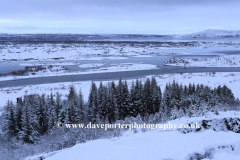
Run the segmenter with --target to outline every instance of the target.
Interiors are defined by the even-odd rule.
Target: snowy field
[[[213,88],[218,86],[219,85],[225,85],[229,87],[232,91],[236,98],[238,97],[240,100],[240,73],[237,72],[233,73],[223,72],[217,73],[219,72],[215,73],[195,73],[173,74],[168,74],[155,76],[158,83],[161,86],[162,92],[167,82],[168,84],[171,80],[171,82],[174,80],[180,83],[188,85],[190,83],[200,84],[204,84],[209,86]],[[68,95],[71,84],[74,84],[75,87],[77,92],[81,89],[83,93],[85,101],[87,101],[87,100],[89,93],[91,82],[89,81],[79,81],[81,82],[77,82],[71,83],[72,82],[58,83],[46,84],[15,87],[1,88],[0,91],[0,97],[1,97],[6,100],[6,101],[2,101],[0,102],[0,106],[4,106],[6,104],[8,98],[9,99],[16,103],[16,98],[22,96],[26,94],[32,94],[39,93],[39,94],[43,93],[50,94],[51,92],[54,94],[57,92],[61,93],[63,96]],[[127,81],[130,87],[131,86],[132,80],[127,80]],[[101,83],[99,81],[95,81],[95,82],[97,86]],[[112,81],[103,81],[103,84],[106,84]],[[144,82],[147,79],[145,78],[140,79]],[[114,81],[117,85],[118,81],[118,80]],[[147,76],[150,77],[152,76]]]
[[[45,66],[49,66],[50,65],[54,66],[59,65],[57,66],[61,65],[65,65],[63,66],[70,65],[77,65],[80,63],[74,62],[76,63],[72,62],[60,62],[58,63],[22,63],[18,65],[23,66],[42,66],[40,65]]]
[[[82,43],[62,43],[56,44],[46,43],[20,44],[16,43],[0,44],[0,62],[9,61],[33,61],[72,60],[97,60],[109,57],[125,58],[134,56],[135,57],[149,57],[153,54],[161,55],[165,56],[176,55],[181,55],[186,53],[190,53],[194,55],[194,50],[198,50],[212,48],[219,48],[219,47],[227,49],[226,47],[235,49],[240,47],[240,43],[233,41],[214,41],[208,40],[205,42],[198,41],[188,42],[175,42],[153,43],[146,43],[142,42],[134,43],[106,43],[99,43],[95,42],[89,43],[88,42]]]
[[[96,67],[103,66],[105,64],[99,63],[93,63],[91,64],[87,64],[77,65],[81,68],[85,68]]]
[[[159,128],[154,130],[148,130],[147,132],[143,132],[139,128],[137,133],[130,131],[126,131],[122,136],[109,139],[101,139],[78,144],[70,148],[54,152],[46,153],[26,158],[26,160],[33,160],[41,156],[46,157],[46,160],[66,160],[64,159],[73,160],[79,159],[96,160],[116,160],[131,159],[144,160],[148,159],[157,160],[183,160],[188,159],[196,153],[204,155],[207,152],[211,151],[211,160],[239,160],[240,152],[240,137],[238,133],[230,132],[208,130],[197,133],[194,132],[185,134],[181,133],[181,129],[177,130],[170,129],[164,130]],[[229,118],[239,118],[240,112],[232,111],[226,112],[219,112],[219,115],[215,115],[211,113],[207,116],[203,117],[185,118],[178,119],[170,121],[171,124],[176,124],[176,125],[193,123],[205,120]],[[209,157],[203,160],[210,160]],[[235,148],[233,151],[231,147]],[[168,122],[164,124],[170,123]]]
[[[240,67],[240,57],[238,54],[237,56],[233,55],[226,55],[228,56],[223,56],[212,58],[202,59],[192,60],[194,59],[178,58],[171,59],[165,62],[164,61],[164,65],[176,66],[187,67]],[[240,54],[240,51],[239,52]]]
[[[128,44],[103,44],[105,45],[87,43],[83,44],[54,44],[42,43],[44,44],[27,45],[29,44],[13,45],[7,45],[1,46],[0,55],[0,60],[5,61],[19,61],[23,60],[28,61],[36,60],[34,61],[59,60],[98,60],[105,57],[101,57],[91,58],[97,56],[107,56],[112,57],[116,56],[121,57],[130,56],[145,57],[153,52],[157,52],[161,49],[175,49],[173,48],[179,49],[179,48],[183,49],[182,46],[175,47],[171,46],[167,47],[157,46],[147,46],[136,45],[132,47]]]

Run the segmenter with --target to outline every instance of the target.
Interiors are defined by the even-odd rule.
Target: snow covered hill
[[[206,117],[184,118],[174,120],[169,123],[178,125],[198,122],[205,119],[209,125],[214,125],[215,127],[206,129],[197,133],[193,132],[184,134],[180,130],[166,129],[168,130],[156,129],[152,131],[142,132],[140,130],[134,134],[133,131],[128,131],[121,137],[117,137],[110,139],[101,139],[78,144],[71,148],[60,151],[29,157],[25,160],[34,160],[41,156],[49,160],[66,160],[64,159],[73,160],[79,159],[94,160],[124,160],[122,159],[131,160],[144,160],[148,159],[155,160],[188,160],[192,159],[217,160],[224,160],[228,159],[235,160],[239,160],[240,156],[240,137],[238,133],[231,132],[220,130],[222,129],[214,131],[216,126],[221,126],[221,122],[224,118],[231,119],[230,117],[235,118],[238,122],[239,112],[220,112],[219,115],[210,114]],[[216,118],[220,120],[211,121]],[[217,124],[212,124],[216,122]]]
[[[211,29],[210,29],[209,30],[205,30],[200,32],[189,34],[188,34],[181,37],[188,38],[209,38],[224,37],[240,37],[240,31],[228,30]]]
[[[232,144],[240,140],[240,136],[234,133],[221,132],[217,133],[213,131],[207,131],[200,134],[192,133],[188,134],[188,135],[177,132],[153,132],[141,133],[118,139],[110,140],[103,139],[83,144],[79,144],[75,146],[68,150],[66,150],[46,159],[47,160],[75,160],[77,159],[94,160],[145,160],[149,159],[154,160],[162,160],[166,159],[177,160],[182,160],[187,159],[188,155],[195,152],[205,152],[205,147],[210,146],[208,145],[224,146],[229,143]],[[235,156],[235,160],[240,157]],[[228,159],[226,156],[224,160]],[[221,138],[221,142],[219,141]]]

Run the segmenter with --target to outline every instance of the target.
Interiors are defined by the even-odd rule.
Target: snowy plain
[[[50,61],[55,60],[59,61],[72,60],[100,60],[105,58],[114,59],[126,59],[129,57],[149,57],[153,54],[162,55],[172,55],[193,54],[198,50],[213,48],[221,48],[221,50],[232,48],[237,50],[240,46],[240,41],[228,41],[223,39],[218,41],[209,40],[203,41],[205,42],[195,40],[193,41],[180,42],[176,41],[177,42],[151,43],[152,44],[141,42],[135,44],[129,43],[108,43],[104,44],[95,42],[93,43],[73,43],[69,44],[65,43],[55,44],[48,43],[24,44],[16,44],[12,43],[4,44],[0,45],[0,62],[12,62],[21,61],[25,62],[30,61]],[[198,51],[198,53],[204,54],[201,50],[201,52]]]

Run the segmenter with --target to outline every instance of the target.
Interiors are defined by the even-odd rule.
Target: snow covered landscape
[[[141,120],[134,116],[128,120],[124,118],[114,122],[127,123],[141,122],[159,124],[167,124],[171,123],[176,125],[196,123],[201,124],[201,130],[177,129],[173,129],[169,128],[165,129],[157,128],[153,130],[149,129],[136,129],[130,130],[126,129],[114,131],[104,132],[100,130],[96,130],[100,137],[94,138],[91,131],[71,130],[67,135],[61,134],[67,136],[72,135],[91,136],[83,141],[75,142],[79,138],[67,138],[68,144],[64,141],[57,140],[62,146],[61,150],[53,143],[54,139],[51,140],[52,149],[46,146],[39,150],[37,146],[33,148],[30,154],[21,154],[20,159],[32,160],[45,159],[76,159],[79,157],[86,159],[98,159],[147,159],[149,155],[152,155],[152,159],[171,159],[175,160],[194,159],[205,159],[224,160],[231,157],[231,160],[239,159],[240,155],[239,123],[240,107],[236,104],[240,103],[240,73],[235,70],[231,72],[220,72],[210,71],[196,73],[192,73],[191,67],[217,68],[221,67],[230,68],[239,68],[240,56],[236,51],[240,44],[238,41],[225,42],[227,41],[198,41],[183,43],[176,42],[172,43],[167,42],[147,44],[143,43],[111,43],[104,45],[100,45],[96,43],[87,43],[79,45],[76,43],[70,45],[54,44],[29,45],[25,44],[12,45],[6,44],[2,45],[1,52],[1,66],[9,65],[16,66],[7,72],[3,72],[0,78],[2,82],[32,79],[43,77],[68,76],[100,74],[124,72],[143,71],[143,76],[139,77],[129,77],[123,84],[129,87],[129,98],[132,98],[132,86],[137,87],[138,81],[145,84],[143,86],[143,93],[147,92],[146,87],[149,80],[154,75],[156,83],[160,86],[162,96],[159,111],[152,113],[149,117],[141,112]],[[49,95],[53,97],[56,104],[61,99],[60,103],[63,105],[69,105],[71,101],[69,99],[69,92],[74,85],[75,92],[80,94],[82,102],[84,114],[82,116],[86,118],[89,107],[89,97],[92,92],[93,83],[92,80],[44,83],[42,84],[31,84],[22,86],[0,87],[0,96],[5,100],[0,102],[0,109],[7,105],[11,107],[11,103],[18,108],[18,104],[16,100],[22,101],[32,95],[41,95],[45,94],[47,97],[46,101],[49,101]],[[190,87],[190,83],[196,87],[200,85],[205,85],[215,90],[221,86],[226,86],[230,89],[236,100],[233,105],[229,105],[222,101],[214,100],[214,106],[211,110],[212,102],[201,102],[199,111],[189,114],[192,109],[190,104],[188,111],[183,108],[178,111],[173,106],[173,110],[169,112],[164,112],[166,98],[166,86],[174,84]],[[94,80],[94,84],[98,89],[103,85],[110,89],[114,82],[119,88],[118,76],[115,81],[111,79],[101,80]],[[160,71],[172,70],[171,66],[178,67],[189,68],[189,72],[185,73],[181,73],[182,70],[171,73],[167,72],[151,74],[144,74],[154,69]],[[51,130],[51,134],[36,134],[42,137],[39,147],[46,144],[45,139],[59,130],[54,125],[59,120],[55,119]],[[194,35],[198,37],[214,37],[207,31]],[[217,37],[222,37],[222,31],[210,31]],[[23,150],[31,148],[32,139],[26,144]],[[116,90],[116,106],[119,110],[118,90]],[[1,110],[1,116],[5,117],[8,109],[6,108]],[[201,109],[205,104],[208,108],[206,113]],[[177,118],[171,118],[177,113],[182,115]],[[233,124],[235,126],[224,126],[226,118],[228,125]],[[138,100],[129,99],[136,105]],[[1,134],[4,132],[6,125],[3,125]],[[90,150],[96,150],[96,154],[91,154]],[[228,34],[235,36],[232,32],[223,32]],[[20,140],[23,132],[19,132],[19,138]],[[10,159],[16,159],[16,156],[10,156]],[[181,100],[181,105],[187,102]],[[101,122],[110,123],[105,120],[101,120]],[[122,113],[118,110],[120,118]],[[56,139],[61,137],[60,135],[55,137]],[[100,149],[103,144],[106,147]],[[66,114],[63,109],[62,114]],[[20,155],[16,149],[16,154]],[[83,119],[80,122],[85,123]],[[38,113],[37,107],[35,112]],[[174,99],[171,103],[175,103]],[[139,154],[132,154],[135,152]],[[6,160],[6,153],[4,157]]]
[[[15,81],[37,80],[37,78],[70,76],[102,74],[130,73],[128,78],[123,78],[121,83],[117,74],[115,78],[82,80],[45,83],[20,85],[0,88],[0,96],[4,100],[0,102],[2,127],[1,136],[6,135],[1,143],[9,149],[10,144],[6,142],[8,136],[12,135],[7,130],[7,121],[3,119],[9,118],[11,109],[18,118],[19,110],[19,106],[23,107],[22,111],[24,115],[19,118],[28,123],[24,117],[31,112],[33,119],[40,123],[38,118],[41,104],[47,102],[44,106],[42,116],[51,116],[41,122],[49,127],[46,132],[43,126],[32,123],[33,126],[37,125],[34,132],[32,130],[29,138],[24,133],[24,128],[14,131],[15,138],[11,143],[16,143],[18,149],[11,149],[11,152],[1,152],[4,159],[18,159],[34,160],[45,159],[49,160],[78,159],[147,159],[151,154],[151,159],[174,160],[203,159],[224,160],[228,159],[237,160],[240,156],[239,136],[240,128],[239,112],[240,96],[240,74],[238,70],[240,62],[238,49],[240,45],[239,41],[228,41],[222,40],[213,41],[206,38],[230,36],[237,37],[234,32],[227,32],[210,30],[191,35],[207,39],[205,41],[149,43],[137,42],[106,43],[100,44],[96,43],[50,44],[2,44],[0,54],[1,66],[9,66],[9,71],[2,70],[0,81],[5,83]],[[178,125],[196,123],[200,124],[201,129],[166,128],[146,129],[120,129],[105,131],[97,129],[89,130],[71,129],[67,132],[55,127],[58,121],[65,122],[68,114],[73,118],[70,114],[70,109],[82,116],[76,117],[81,124],[90,121],[97,123],[125,123],[170,124]],[[98,99],[101,92],[107,94],[107,111],[107,119],[99,116],[98,111],[94,111],[100,119],[88,118],[91,111],[91,95],[95,95],[94,86],[96,87],[97,95],[93,107],[105,99]],[[147,106],[153,102],[146,97],[149,90],[156,83],[160,88],[157,98],[153,101],[158,107],[153,110]],[[203,68],[221,68],[237,68],[230,72],[208,71]],[[179,99],[179,93],[174,96],[173,89],[167,90],[175,86],[183,92]],[[120,102],[121,97],[128,97],[130,102],[126,101],[123,106]],[[217,96],[214,98],[203,98],[208,92]],[[26,106],[33,103],[40,107],[30,109]],[[194,96],[188,97],[184,90],[190,92],[195,91]],[[71,92],[78,97],[76,102],[70,98]],[[192,67],[200,67],[198,74],[191,70]],[[54,111],[58,104],[62,104],[62,109]],[[138,72],[139,77],[131,76],[131,72]],[[75,107],[71,109],[71,103],[78,103]],[[111,107],[118,108],[113,113]],[[168,104],[168,95],[172,101]],[[91,154],[90,150],[95,150],[95,154]],[[123,91],[119,90],[122,82]],[[53,115],[58,116],[50,121]],[[110,98],[113,93],[115,99]],[[122,111],[121,106],[127,108]],[[39,144],[32,147],[32,143]],[[184,67],[190,71],[185,72]],[[24,147],[19,148],[23,142]],[[51,138],[52,133],[56,138]],[[147,107],[140,109],[142,105]],[[71,118],[67,120],[71,124]],[[31,150],[28,154],[25,150]],[[16,121],[16,126],[20,123]],[[10,156],[12,152],[16,154]],[[50,138],[49,142],[45,141]]]
[[[239,11],[240,1],[236,0],[225,1],[213,0],[192,1],[188,0],[148,0],[123,0],[119,1],[105,0],[98,1],[72,0],[51,1],[41,0],[28,1],[23,0],[0,1],[0,156],[0,160],[180,160],[240,160],[240,30]]]

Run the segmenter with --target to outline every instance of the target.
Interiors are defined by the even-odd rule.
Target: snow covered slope
[[[207,131],[199,134],[197,133],[182,134],[178,132],[174,131],[168,132],[156,132],[152,131],[154,132],[140,133],[136,134],[119,138],[119,139],[110,140],[104,139],[93,141],[83,144],[79,144],[75,146],[68,150],[66,150],[46,159],[47,160],[74,160],[78,159],[91,160],[135,160],[145,160],[149,159],[154,160],[161,160],[165,159],[184,160],[188,154],[195,152],[204,152],[206,147],[210,145],[215,145],[217,146],[235,143],[236,141],[240,141],[240,136],[235,133]]]
[[[112,139],[102,139],[78,144],[71,148],[59,151],[55,154],[54,153],[44,154],[47,160],[74,160],[78,159],[91,160],[135,160],[144,160],[148,159],[155,160],[188,160],[192,157],[209,154],[206,159],[210,158],[213,160],[225,160],[230,157],[234,160],[240,159],[240,137],[238,133],[221,131],[217,132],[211,129],[202,132],[194,133],[195,132],[184,134],[176,130],[170,130],[157,129],[152,131],[142,132],[134,134],[132,130],[127,132],[121,137],[116,137]],[[210,114],[206,117],[184,118],[171,121],[171,124],[184,124],[190,122],[196,122],[205,119],[205,120],[217,118],[218,119],[222,119],[225,117],[239,117],[240,112],[220,112],[219,116]],[[40,156],[29,157],[25,160],[32,160]],[[234,148],[234,151],[231,149]]]
[[[205,30],[200,32],[184,35],[183,37],[190,38],[208,38],[223,37],[240,37],[240,31],[228,30],[211,29],[210,29],[209,30]]]

